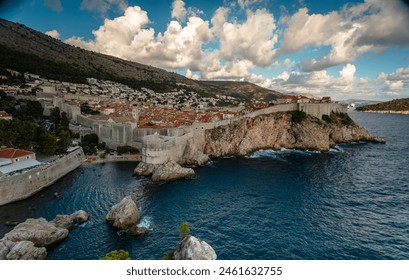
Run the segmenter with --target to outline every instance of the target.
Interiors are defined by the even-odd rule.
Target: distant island
[[[381,113],[400,114],[409,114],[409,98],[405,98],[401,99],[395,99],[391,101],[384,102],[376,104],[368,105],[360,107],[357,108],[358,111],[369,112]]]

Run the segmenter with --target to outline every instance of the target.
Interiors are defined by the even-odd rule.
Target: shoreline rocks
[[[191,178],[195,176],[195,171],[191,168],[185,168],[181,166],[173,160],[170,160],[162,164],[158,164],[158,165],[141,162],[138,165],[135,169],[134,173],[139,176],[152,176],[151,178],[153,182],[170,181],[185,178]],[[201,159],[204,160],[204,157]],[[208,160],[208,157],[205,158]]]
[[[79,224],[86,222],[89,218],[89,214],[83,210],[80,210],[70,215],[57,215],[55,219],[51,221],[41,218],[36,219],[30,218],[24,222],[19,224],[12,230],[4,235],[4,236],[0,241],[0,259],[14,260],[21,259],[45,259],[47,255],[46,247],[52,246],[68,237],[69,231]]]
[[[174,253],[174,260],[217,260],[217,255],[214,250],[209,244],[202,240],[193,236],[189,235],[184,237],[182,241],[178,244]]]
[[[106,220],[111,223],[114,227],[119,229],[128,234],[133,235],[142,235],[146,234],[148,230],[143,227],[138,227],[136,226],[140,221],[141,218],[136,203],[132,199],[130,195],[124,198],[117,204],[113,205],[111,209],[106,216]]]
[[[308,115],[301,122],[293,122],[291,118],[291,113],[285,112],[258,116],[253,118],[246,118],[235,121],[230,124],[207,130],[205,133],[205,142],[204,153],[214,157],[219,157],[235,155],[236,156],[244,156],[260,149],[269,149],[280,150],[281,148],[307,150],[327,151],[332,148],[337,144],[363,141],[380,143],[384,143],[384,140],[372,137],[368,130],[358,125],[345,114],[332,114],[330,120],[327,122]]]

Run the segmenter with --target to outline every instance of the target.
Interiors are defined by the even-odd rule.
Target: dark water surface
[[[192,234],[205,240],[216,250],[219,259],[409,259],[409,115],[385,115],[352,112],[351,116],[371,131],[373,135],[387,139],[387,145],[364,143],[339,146],[339,150],[323,153],[292,151],[259,151],[249,157],[217,159],[206,166],[196,169],[197,175],[194,180],[184,180],[156,186],[149,185],[149,180],[130,176],[136,164],[124,163],[109,163],[83,166],[65,177],[49,188],[26,200],[0,207],[0,237],[13,228],[3,225],[6,220],[22,221],[30,217],[44,217],[51,220],[57,214],[69,214],[81,208],[91,213],[89,222],[70,232],[69,238],[49,250],[49,259],[97,259],[113,249],[124,249],[129,251],[133,259],[161,259],[168,249],[175,247],[178,241],[178,224],[186,220],[190,225]],[[142,223],[151,230],[146,236],[137,238],[121,235],[105,222],[105,216],[111,206],[130,193],[140,206],[143,217]],[[57,191],[62,195],[57,200],[51,195]]]

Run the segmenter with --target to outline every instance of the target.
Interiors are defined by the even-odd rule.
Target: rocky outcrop
[[[172,160],[171,160],[163,164],[157,166],[154,171],[152,177],[152,181],[156,182],[163,181],[169,181],[183,178],[187,178],[194,177],[195,173],[193,169],[191,168],[186,168],[182,167],[174,161]]]
[[[174,253],[174,259],[177,260],[216,260],[217,256],[213,248],[209,244],[202,240],[193,236],[188,235],[178,244]]]
[[[70,230],[74,228],[77,224],[81,224],[85,222],[89,219],[89,215],[86,211],[82,210],[79,210],[70,215],[57,215],[55,219],[51,221],[56,227],[60,228],[64,228],[68,230]]]
[[[89,217],[88,213],[82,210],[81,210],[69,215],[57,215],[55,219],[50,222],[43,218],[33,219],[31,218],[22,223],[18,224],[14,229],[6,234],[0,241],[0,259],[45,259],[47,254],[46,247],[53,245],[67,238],[70,229],[74,228],[76,225],[87,221]]]
[[[114,205],[109,212],[105,218],[110,222],[112,222],[114,227],[121,229],[126,229],[132,226],[134,226],[140,221],[140,217],[138,209],[136,203],[132,200],[131,196],[127,196],[122,199],[120,203]]]
[[[65,239],[68,236],[69,230],[63,227],[59,227],[55,224],[53,222],[49,222],[43,218],[36,219],[28,219],[24,222],[18,225],[11,231],[4,236],[4,239],[9,240],[14,242],[25,241],[29,241],[33,242],[35,246],[40,247],[44,247],[52,245],[61,241]]]
[[[106,216],[106,220],[112,223],[114,227],[115,227],[131,235],[142,235],[147,233],[147,229],[143,227],[139,227],[135,226],[140,222],[140,215],[136,203],[133,201],[131,196],[127,196],[121,200],[118,204],[114,205]]]
[[[36,247],[33,242],[29,241],[21,241],[16,243],[11,247],[10,252],[6,255],[5,259],[10,260],[42,260],[46,259],[47,255],[47,252],[46,248],[42,247]]]
[[[259,149],[279,149],[283,148],[309,150],[327,151],[338,143],[347,143],[359,141],[376,141],[366,129],[357,125],[345,114],[332,114],[330,119],[327,121],[320,120],[306,114],[303,119],[293,123],[291,112],[283,112],[265,115],[261,115],[253,118],[245,118],[231,122],[229,125],[221,126],[206,131],[204,153],[215,157],[219,157],[229,155],[247,155]]]
[[[146,163],[144,162],[140,162],[136,168],[135,167],[134,173],[135,175],[140,176],[148,176],[152,175],[155,169],[155,165],[153,164]]]
[[[191,168],[185,168],[181,166],[173,160],[170,160],[162,164],[152,164],[141,162],[138,165],[135,170],[135,174],[139,176],[152,176],[151,178],[153,182],[170,181],[179,179],[184,178],[190,178],[195,176],[195,171]],[[199,163],[203,164],[209,160],[208,156],[198,152],[197,155],[197,160],[195,163],[201,162]]]

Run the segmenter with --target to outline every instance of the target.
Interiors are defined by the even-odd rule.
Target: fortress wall
[[[93,127],[95,132],[99,138],[99,142],[105,142],[110,148],[115,148],[119,146],[130,145],[134,146],[133,135],[133,131],[136,125],[129,123],[113,123],[105,122],[103,123],[95,123]]]
[[[35,193],[52,184],[67,174],[80,166],[85,159],[85,156],[81,147],[67,155],[49,164],[32,169],[27,171],[23,171],[19,174],[8,176],[0,177],[0,205],[2,205],[27,198]]]
[[[133,140],[136,141],[142,142],[143,138],[146,136],[152,135],[156,133],[163,136],[181,136],[189,132],[191,128],[182,127],[179,127],[175,128],[162,128],[158,129],[152,128],[135,128],[133,132]]]
[[[95,122],[96,121],[83,115],[79,115],[78,117],[77,115],[77,123],[80,125],[88,127],[93,128]]]
[[[347,113],[347,106],[345,105],[340,104],[336,103],[301,103],[303,104],[298,104],[298,110],[305,112],[307,114],[317,117],[317,118],[322,119],[323,114],[324,115],[328,115],[329,116],[332,112],[339,113]]]
[[[142,151],[142,160],[147,163],[156,164],[160,164],[165,162],[169,160],[173,160],[177,162],[183,163],[185,155],[187,149],[193,149],[192,140],[193,136],[192,131],[181,136],[169,137],[156,135],[148,136],[144,140]]]

